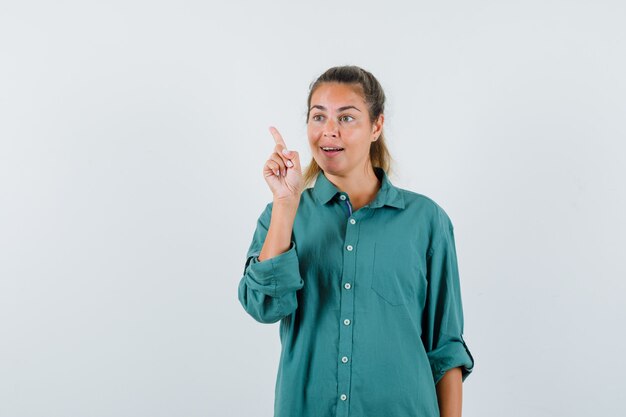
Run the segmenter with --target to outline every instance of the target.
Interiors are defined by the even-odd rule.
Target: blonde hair
[[[335,82],[359,86],[364,99],[368,106],[369,117],[372,124],[377,120],[380,115],[384,113],[385,95],[381,85],[375,77],[369,72],[357,66],[336,66],[327,70],[312,83],[309,88],[309,93],[307,101],[307,113],[306,122],[308,123],[312,96],[316,89],[324,83],[328,83]],[[391,172],[392,158],[387,147],[383,130],[377,140],[372,142],[370,148],[370,159],[373,167],[380,167],[389,174]],[[304,188],[308,188],[317,177],[321,169],[313,157],[305,169],[303,173]]]

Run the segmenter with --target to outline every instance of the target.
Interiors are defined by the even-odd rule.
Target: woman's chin
[[[325,163],[319,164],[318,162],[318,164],[322,170],[326,173],[328,173],[333,175],[337,175],[341,170],[341,168],[340,164],[332,163]]]
[[[321,156],[313,158],[322,171],[329,174],[334,175],[341,175],[341,173],[345,171],[345,161],[337,160],[333,158],[325,158],[323,154]]]

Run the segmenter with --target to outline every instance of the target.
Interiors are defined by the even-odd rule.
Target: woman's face
[[[370,164],[369,152],[371,144],[380,134],[385,116],[380,116],[377,123],[372,125],[369,118],[368,107],[360,93],[357,86],[334,82],[321,84],[312,94],[307,127],[307,132],[313,158],[324,172],[334,175],[347,176],[352,174],[363,175]],[[340,150],[323,150],[328,147],[333,148],[340,148]]]

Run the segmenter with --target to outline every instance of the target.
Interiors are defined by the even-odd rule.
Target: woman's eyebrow
[[[360,110],[354,106],[350,105],[346,106],[344,106],[337,109],[339,112],[349,109],[354,109],[360,112]],[[314,105],[309,109],[311,110],[315,108],[325,111],[327,110],[324,106],[318,105]]]

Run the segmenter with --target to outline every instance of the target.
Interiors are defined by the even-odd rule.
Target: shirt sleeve
[[[272,203],[269,203],[258,219],[253,238],[248,250],[243,273],[238,286],[238,299],[247,313],[260,323],[274,323],[294,312],[297,307],[297,296],[296,291],[302,288],[304,283],[300,274],[295,241],[292,239],[289,249],[283,253],[262,261],[258,259],[266,237],[271,218]]]
[[[427,254],[427,276],[428,286],[426,306],[423,317],[422,337],[436,385],[447,371],[456,367],[461,367],[463,382],[472,371],[474,366],[474,359],[463,338],[463,312],[453,226],[449,218],[443,209],[439,209],[433,232],[433,242]]]

